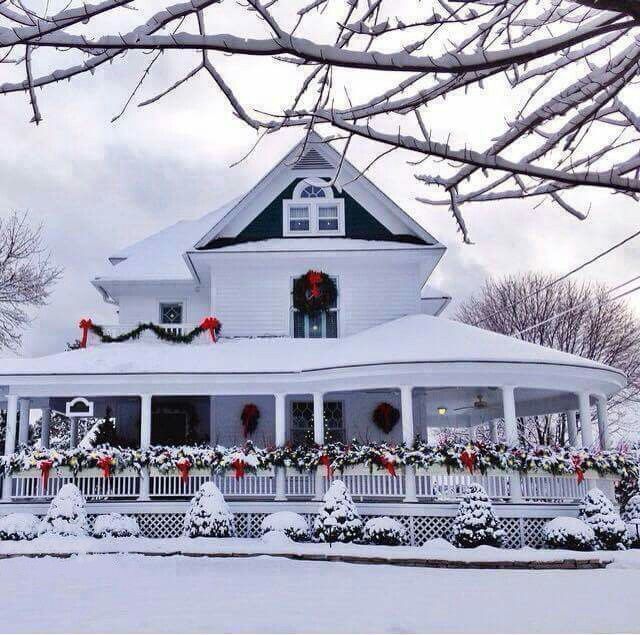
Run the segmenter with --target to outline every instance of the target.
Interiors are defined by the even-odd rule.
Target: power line
[[[528,294],[519,300],[509,306],[513,308],[528,299],[568,278],[572,275],[592,264],[601,258],[607,255],[640,235],[640,231],[637,231],[614,245],[585,262],[543,286],[539,289]],[[504,312],[505,309],[501,309],[473,323],[473,326],[477,326],[497,315]]]
[[[577,304],[546,319],[523,330],[512,333],[512,336],[517,335],[521,335],[528,332],[553,320],[563,316],[585,305],[592,303],[594,299],[590,297],[589,299]],[[604,300],[602,304],[606,304],[626,296],[640,289],[640,286],[637,286],[616,296]],[[610,289],[607,293],[607,295],[640,279],[640,274]]]

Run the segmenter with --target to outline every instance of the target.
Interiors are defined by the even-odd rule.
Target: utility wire
[[[593,302],[594,298],[589,298],[589,299],[571,307],[523,330],[512,333],[512,336],[521,335],[530,331],[549,322],[565,315],[581,307],[589,304]],[[640,286],[637,286],[616,296],[604,299],[603,304],[607,304],[611,302],[626,296],[640,289]],[[607,293],[607,295],[640,279],[640,274],[610,289]]]
[[[640,235],[640,231],[637,231],[614,245],[585,262],[543,286],[539,289],[528,294],[519,300],[511,304],[509,308],[513,308],[528,299],[568,278],[572,275],[592,264],[601,258],[607,255]],[[477,327],[484,322],[504,312],[505,309],[500,309],[472,324]]]

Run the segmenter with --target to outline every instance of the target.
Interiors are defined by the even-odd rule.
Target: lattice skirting
[[[405,526],[410,544],[420,546],[430,539],[439,538],[450,539],[454,518],[442,516],[391,515]],[[543,547],[542,528],[552,518],[501,518],[500,525],[505,533],[503,545],[508,548],[516,548],[527,546],[536,548]],[[178,538],[182,533],[184,513],[143,513],[141,514],[128,514],[137,519],[143,536],[151,538]],[[250,512],[235,512],[236,536],[249,538],[261,536],[261,521],[266,517],[266,513]],[[303,514],[311,526],[315,514]],[[96,514],[91,514],[89,518],[91,525]],[[365,520],[373,516],[362,515]]]

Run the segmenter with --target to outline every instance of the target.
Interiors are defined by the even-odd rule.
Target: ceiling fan
[[[462,407],[454,409],[455,412],[465,411],[466,410],[483,410],[488,408],[489,404],[484,400],[482,395],[478,394],[475,400],[471,406]]]

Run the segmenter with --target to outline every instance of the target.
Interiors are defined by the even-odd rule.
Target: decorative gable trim
[[[326,169],[330,170],[334,167],[314,148],[310,148],[304,155],[299,158],[293,166],[294,169],[303,170],[319,170]]]

